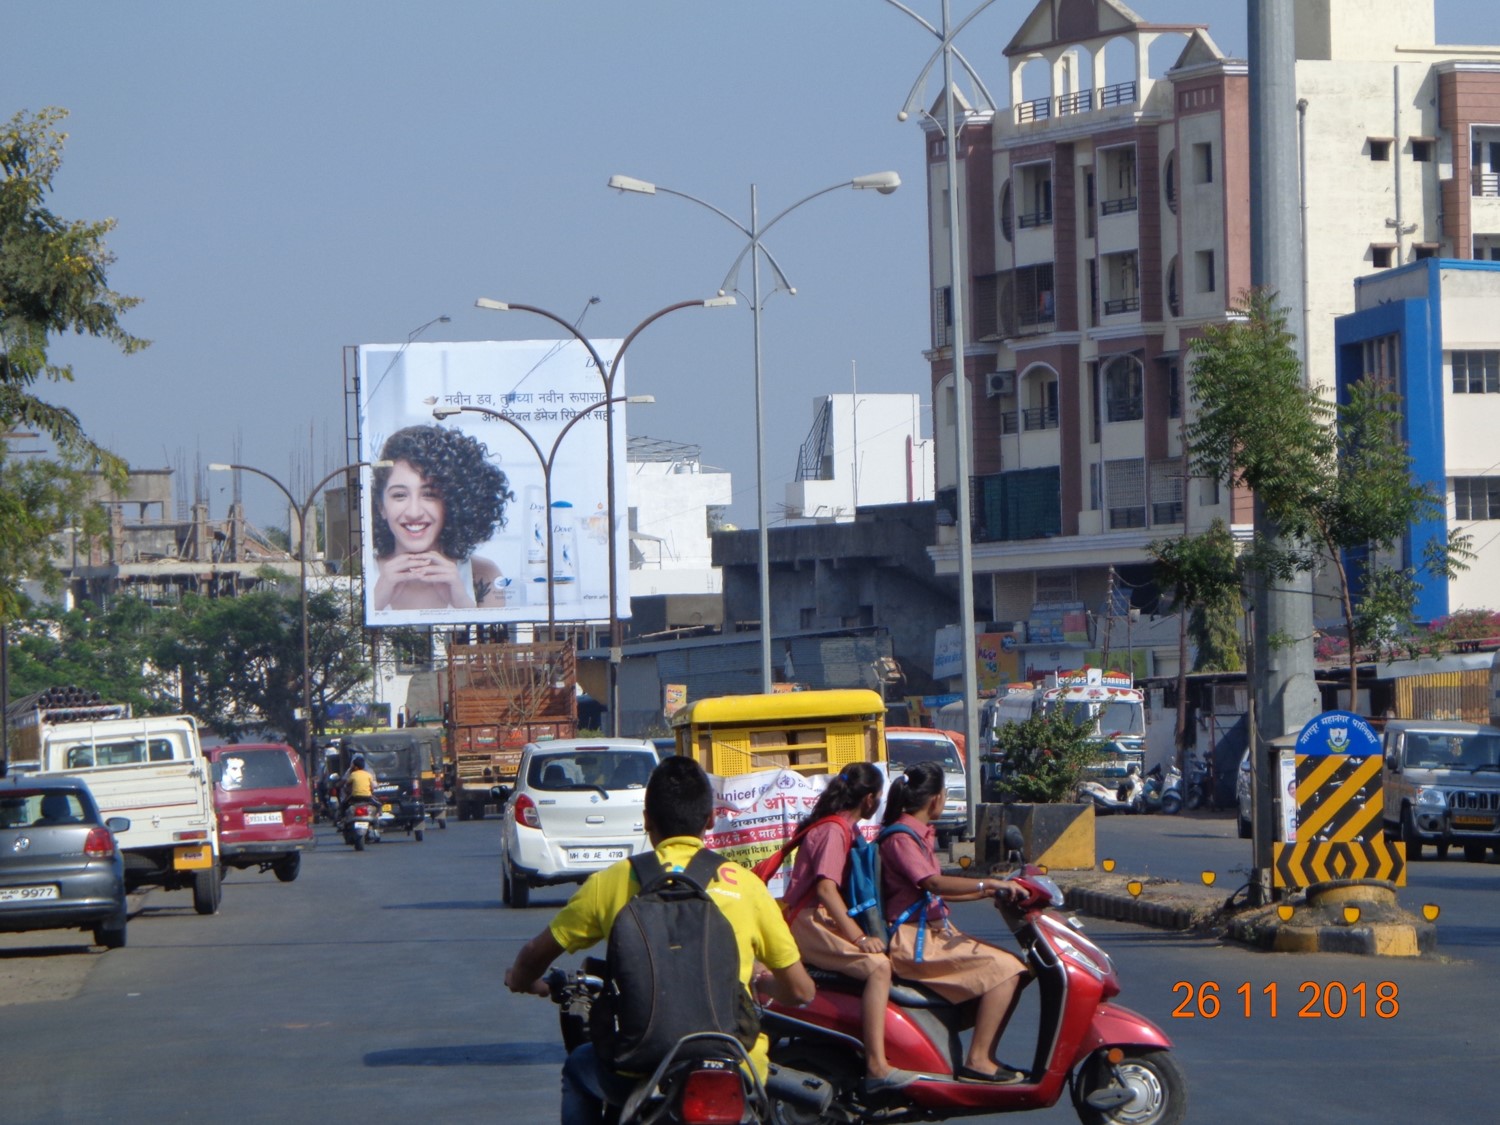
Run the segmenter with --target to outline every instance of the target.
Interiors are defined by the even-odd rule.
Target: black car
[[[418,841],[423,840],[423,828],[427,819],[434,819],[440,828],[446,828],[446,799],[442,778],[442,746],[440,732],[421,728],[345,736],[342,751],[346,769],[355,757],[363,757],[366,767],[377,777],[375,796],[381,800],[384,811],[394,818],[388,827],[409,832]]]
[[[0,779],[0,933],[60,928],[91,930],[94,942],[114,950],[126,944],[127,908],[122,857],[114,834],[128,830],[130,821],[120,816],[103,820],[86,783],[81,778],[20,775]]]

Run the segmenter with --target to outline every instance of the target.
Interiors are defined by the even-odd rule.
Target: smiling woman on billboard
[[[514,499],[504,472],[490,462],[487,447],[475,438],[437,425],[415,425],[397,431],[384,443],[380,458],[393,464],[374,471],[372,532],[377,568],[373,601],[375,610],[399,610],[492,607],[505,607],[508,581],[495,563],[472,552],[505,525],[505,506]]]

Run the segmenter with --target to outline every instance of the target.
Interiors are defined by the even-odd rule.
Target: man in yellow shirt
[[[815,990],[779,908],[762,882],[748,870],[727,860],[707,889],[735,932],[739,955],[741,983],[748,988],[757,961],[769,970],[766,991],[785,1004],[801,1005],[812,1001]],[[626,859],[592,875],[549,924],[523,947],[504,979],[511,992],[549,995],[541,978],[558,955],[584,950],[607,938],[616,915],[640,889]],[[703,845],[702,835],[712,823],[713,795],[707,776],[691,758],[671,756],[654,769],[645,791],[644,823],[655,853],[666,869],[682,870]],[[571,1052],[563,1071],[562,1125],[580,1125],[601,1120],[604,1104],[623,1105],[636,1081],[600,1066],[590,1042]],[[763,1080],[767,1072],[767,1039],[762,1034],[749,1054]]]
[[[343,787],[344,795],[342,804],[346,807],[353,799],[372,799],[377,780],[374,774],[367,769],[363,756],[357,756],[352,760],[350,769],[344,779]]]

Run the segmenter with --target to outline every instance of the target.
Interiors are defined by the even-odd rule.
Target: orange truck
[[[576,652],[569,642],[536,642],[522,644],[449,644],[446,675],[440,682],[442,708],[448,740],[449,792],[460,820],[482,819],[493,800],[492,787],[514,783],[525,744],[577,735]]]

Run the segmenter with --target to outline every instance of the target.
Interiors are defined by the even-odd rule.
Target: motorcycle
[[[833,1088],[817,1076],[773,1067],[769,1082],[762,1084],[743,1045],[736,1038],[713,1031],[683,1036],[650,1076],[639,1082],[617,1116],[608,1118],[613,1125],[766,1125],[784,1120],[772,1116],[773,1099],[795,1114],[812,1114],[815,1121],[830,1110]],[[552,970],[544,977],[552,1001],[559,1005],[559,1020],[564,1045],[568,1053],[589,1039],[589,1012],[604,986],[598,959],[587,958],[581,971]]]
[[[1164,776],[1162,766],[1158,764],[1148,771],[1143,794],[1145,811],[1173,815],[1179,813],[1183,806],[1183,796],[1181,784],[1181,775],[1174,765],[1169,765]]]
[[[1210,773],[1207,760],[1199,755],[1193,754],[1187,756],[1184,763],[1186,772],[1184,802],[1187,809],[1194,810],[1199,806],[1212,806]]]
[[[336,824],[346,843],[352,845],[356,851],[364,851],[367,843],[379,843],[382,813],[380,802],[373,798],[353,798],[342,809]]]
[[[996,906],[1016,938],[1039,989],[1038,1037],[1032,1062],[1023,1080],[1004,1084],[960,1080],[956,1076],[965,1054],[958,1034],[972,1024],[972,1005],[953,1006],[923,986],[898,981],[893,985],[886,1020],[886,1055],[892,1066],[915,1071],[920,1077],[907,1086],[867,1095],[862,1090],[862,982],[812,969],[819,990],[813,1002],[802,1010],[771,1003],[766,1009],[762,1028],[772,1037],[772,1063],[818,1075],[835,1087],[830,1109],[813,1115],[777,1103],[778,1121],[803,1125],[928,1120],[1054,1106],[1066,1091],[1085,1125],[1177,1125],[1186,1118],[1187,1082],[1164,1033],[1142,1015],[1110,1002],[1121,990],[1118,976],[1109,955],[1082,936],[1076,919],[1064,919],[1052,911],[1064,903],[1058,886],[1033,866],[1014,877],[1024,892],[1015,902]]]
[[[1138,768],[1134,763],[1128,767],[1125,779],[1112,789],[1105,781],[1092,778],[1081,781],[1077,787],[1078,800],[1085,802],[1092,802],[1097,816],[1112,813],[1140,813],[1146,811],[1145,786],[1140,777]]]

